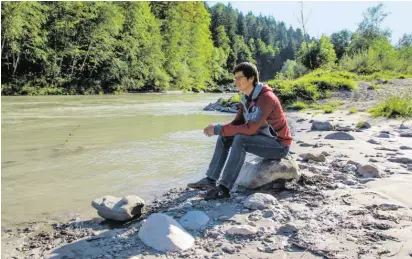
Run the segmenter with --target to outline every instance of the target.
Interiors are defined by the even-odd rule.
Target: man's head
[[[259,81],[259,74],[257,69],[255,65],[251,63],[247,62],[243,62],[239,64],[233,69],[234,79],[234,81],[239,91],[241,91],[247,94],[249,94],[258,83]]]

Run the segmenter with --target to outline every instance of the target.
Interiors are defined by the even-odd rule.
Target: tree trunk
[[[77,56],[75,56],[73,61],[72,64],[71,69],[70,78],[71,80],[74,72],[74,68],[76,64],[77,60]]]
[[[305,25],[307,21],[307,19],[305,22],[304,18],[303,7],[303,2],[300,2],[301,6],[301,19],[300,21],[302,26],[303,32],[303,36],[306,47],[306,51],[307,51],[306,55],[308,56],[309,60],[310,69],[314,69],[312,67],[312,63],[309,50],[308,43],[306,37],[306,32]]]
[[[88,58],[90,49],[92,45],[92,42],[89,43],[91,44],[89,44],[87,52],[85,57],[82,63],[82,65],[80,69],[81,72],[83,73],[84,66],[87,59]]]
[[[3,40],[1,46],[1,55],[0,53],[1,57],[3,53],[3,50],[5,42],[5,37],[3,33]]]
[[[13,77],[16,71],[20,58],[20,52],[17,57],[17,59],[15,63],[14,65],[13,63],[13,70],[12,77]],[[14,58],[14,55],[13,56]]]

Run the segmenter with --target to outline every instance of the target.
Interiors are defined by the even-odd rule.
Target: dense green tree
[[[348,50],[349,46],[351,42],[352,33],[348,30],[342,30],[340,31],[332,34],[331,37],[331,41],[334,46],[334,50],[339,61]]]
[[[323,68],[330,68],[335,64],[336,60],[336,54],[334,50],[334,47],[330,40],[327,36],[321,36],[320,40],[311,42],[306,48],[306,44],[302,44],[301,48],[298,55],[298,58],[302,64],[310,69]]]
[[[412,35],[411,33],[407,34],[406,33],[399,39],[398,44],[398,46],[399,48],[404,47],[412,46]]]
[[[24,76],[30,74],[42,72],[45,63],[47,59],[47,42],[46,31],[42,28],[46,22],[47,18],[46,14],[48,10],[47,6],[37,2],[2,2],[1,5],[1,31],[2,29],[1,39],[2,80],[6,81],[17,76]]]
[[[160,32],[160,21],[156,19],[152,13],[148,2],[123,2],[121,5],[124,11],[125,23],[120,40],[118,42],[119,51],[116,60],[111,68],[113,72],[111,74],[119,81],[121,81],[121,86],[126,87],[126,89],[131,91],[139,89],[146,85],[150,85],[162,89],[167,89],[169,84],[169,78],[163,69],[165,58],[162,48],[162,38]]]
[[[376,6],[368,8],[363,14],[363,19],[359,25],[357,31],[352,35],[352,39],[349,48],[349,53],[355,53],[362,50],[366,50],[372,45],[375,40],[382,39],[389,39],[391,35],[390,30],[381,28],[382,23],[389,13],[384,13],[384,6],[382,2]]]
[[[64,2],[8,2],[2,3],[2,54],[2,93],[7,94],[82,94],[108,92],[178,89],[195,90],[214,87],[231,82],[231,71],[236,64],[242,61],[255,62],[259,69],[262,80],[273,78],[274,74],[280,70],[285,60],[294,58],[304,38],[300,30],[287,29],[284,23],[277,23],[273,17],[257,16],[250,12],[245,16],[230,5],[217,4],[211,7],[202,2]]]

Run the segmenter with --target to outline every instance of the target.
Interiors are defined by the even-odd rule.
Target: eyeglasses
[[[239,77],[234,77],[233,79],[234,81],[238,81],[244,77],[247,77],[245,76],[237,76]]]

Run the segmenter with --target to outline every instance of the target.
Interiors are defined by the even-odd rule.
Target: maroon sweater
[[[276,138],[281,143],[287,146],[291,146],[293,138],[292,138],[287,121],[279,100],[270,87],[259,83],[254,89],[250,97],[242,96],[242,104],[234,120],[230,123],[223,125],[215,125],[215,133],[224,136],[233,136],[237,134],[251,135],[260,134]]]

